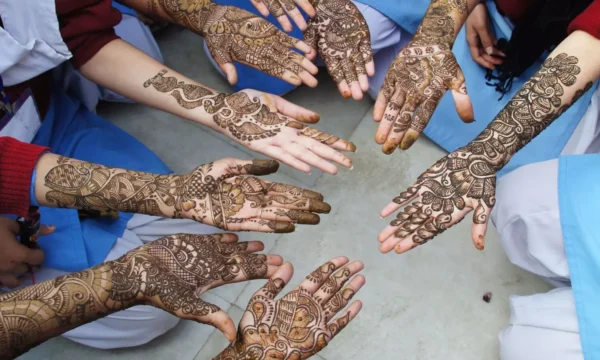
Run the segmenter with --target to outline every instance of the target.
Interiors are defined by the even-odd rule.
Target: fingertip
[[[369,77],[373,77],[374,76],[376,71],[375,69],[375,65],[373,61],[372,61],[366,64],[366,70]]]
[[[484,250],[485,244],[485,239],[483,235],[479,234],[473,238],[473,240],[474,244],[477,249],[481,251]]]
[[[227,79],[230,84],[231,85],[235,85],[237,82],[237,72],[234,65],[231,63],[225,63],[227,64],[223,64],[221,68],[226,75]]]

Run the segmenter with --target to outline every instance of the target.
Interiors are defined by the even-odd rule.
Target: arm
[[[295,85],[306,84],[312,87],[317,86],[317,81],[312,75],[317,74],[317,68],[306,58],[292,50],[294,47],[313,58],[312,50],[308,45],[282,32],[269,22],[246,11],[232,6],[221,6],[209,0],[188,0],[184,1],[172,0],[123,0],[121,2],[149,16],[166,20],[184,27],[200,35],[204,38],[213,57],[227,76],[230,83],[234,85],[237,81],[237,74],[233,65],[234,61],[245,64]]]
[[[81,67],[81,72],[88,78],[98,84],[123,95],[130,99],[176,115],[209,127],[253,150],[282,161],[302,171],[310,172],[310,164],[332,174],[337,173],[337,168],[325,160],[330,160],[351,168],[351,159],[334,150],[353,151],[357,148],[349,142],[305,126],[301,123],[316,123],[320,117],[313,112],[290,103],[280,97],[251,90],[244,90],[234,94],[219,93],[167,68],[162,64],[122,40],[114,40],[106,45],[90,60]]]
[[[600,40],[582,31],[576,31],[560,44],[551,54],[540,69],[520,90],[480,135],[467,145],[443,158],[421,176],[416,183],[398,197],[382,211],[381,216],[388,216],[403,206],[408,205],[387,228],[380,233],[381,251],[388,252],[395,248],[400,253],[426,242],[460,221],[469,211],[474,210],[472,236],[476,248],[483,249],[485,232],[495,199],[496,173],[505,166],[514,155],[556,120],[591,87],[593,82],[600,77]],[[414,200],[418,201],[409,205]]]
[[[259,160],[249,161],[226,159],[200,166],[188,174],[180,175],[161,175],[108,167],[46,153],[36,165],[35,195],[40,205],[45,206],[101,211],[114,210],[174,218],[186,218],[233,231],[292,232],[295,228],[293,223],[318,225],[320,218],[315,212],[328,213],[331,207],[324,202],[321,194],[288,185],[270,182],[254,177],[241,175],[264,175],[276,172],[280,164],[271,160]]]
[[[203,301],[200,297],[207,290],[226,284],[271,276],[282,262],[281,257],[252,254],[264,246],[259,242],[236,243],[237,238],[234,234],[212,235],[195,235],[180,234],[165,237],[131,251],[117,260],[107,262],[90,269],[60,277],[0,296],[0,336],[5,340],[0,343],[0,358],[13,358],[49,339],[84,324],[136,305],[152,305],[182,318],[216,326],[232,340],[235,336],[235,327],[230,318],[219,308]]]
[[[383,145],[382,151],[387,154],[394,152],[397,147],[406,150],[413,144],[427,125],[439,102],[447,90],[451,90],[454,98],[459,116],[466,122],[472,122],[474,118],[472,105],[466,89],[464,75],[451,50],[458,33],[467,19],[468,15],[479,2],[479,0],[433,0],[411,43],[399,53],[389,69],[377,99],[373,115],[375,121],[381,122],[376,137],[376,142]]]

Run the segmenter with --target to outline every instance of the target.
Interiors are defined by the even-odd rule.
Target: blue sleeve
[[[30,206],[34,206],[38,207],[39,205],[35,196],[35,188],[36,172],[35,167],[32,173],[30,189]]]

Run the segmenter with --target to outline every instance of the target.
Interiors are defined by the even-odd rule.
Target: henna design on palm
[[[344,314],[333,320],[334,316],[344,308],[364,283],[362,276],[357,276],[344,288],[345,283],[363,267],[361,263],[352,263],[332,276],[332,272],[340,265],[331,267],[329,262],[314,272],[326,271],[327,276],[318,281],[308,280],[279,300],[274,299],[284,288],[286,281],[275,276],[251,298],[240,324],[237,339],[215,359],[220,360],[230,360],[253,359],[260,360],[275,359],[306,359],[322,350],[354,317],[360,309],[360,302],[355,302]],[[325,281],[333,277],[337,280],[332,288],[323,289]]]
[[[428,241],[457,223],[470,211],[474,209],[474,242],[478,248],[483,248],[485,231],[495,199],[496,173],[506,165],[514,154],[531,141],[592,87],[590,82],[581,90],[576,91],[571,101],[564,104],[562,98],[565,94],[565,89],[575,85],[580,70],[577,58],[563,53],[553,58],[548,58],[540,69],[519,91],[507,105],[478,137],[466,146],[457,150],[440,160],[418,178],[415,184],[392,201],[398,205],[392,208],[405,207],[385,231],[380,234],[380,241],[384,242],[381,250],[387,250],[396,245],[397,252],[403,252]]]

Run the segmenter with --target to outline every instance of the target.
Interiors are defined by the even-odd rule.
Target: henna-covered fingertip
[[[280,165],[278,161],[272,160],[262,160],[254,159],[248,170],[249,174],[261,176],[262,175],[267,175],[272,174],[278,171]]]

